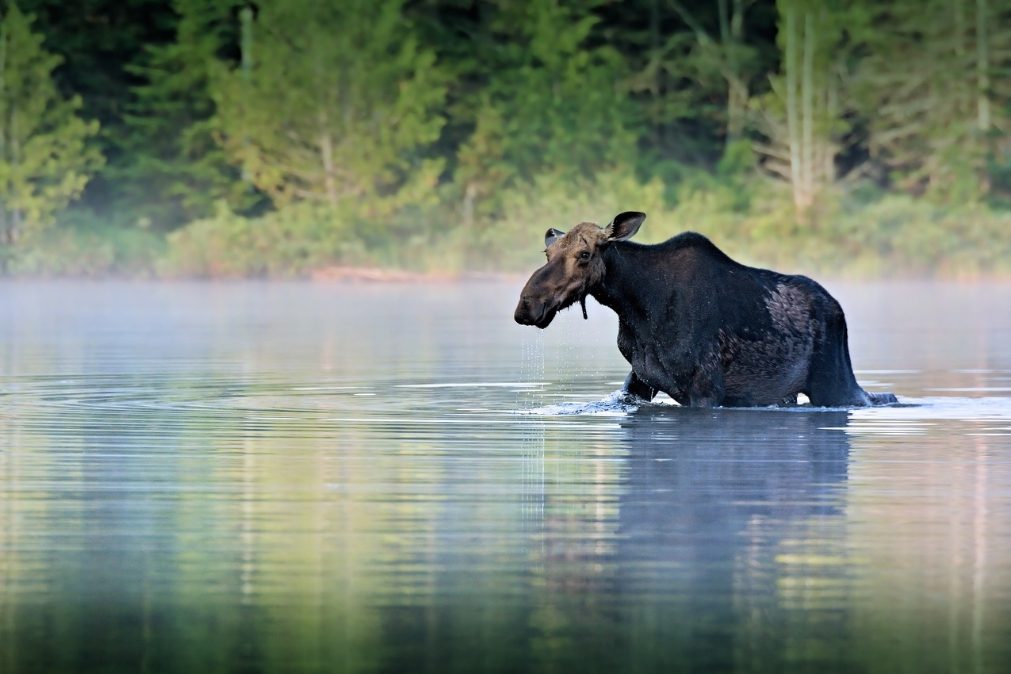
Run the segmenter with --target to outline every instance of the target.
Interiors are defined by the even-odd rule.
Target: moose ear
[[[622,212],[615,216],[611,223],[605,227],[605,236],[608,241],[618,241],[628,239],[635,235],[647,215],[641,212]]]
[[[564,236],[565,232],[559,230],[554,228],[549,228],[545,234],[545,248],[549,248],[553,243],[563,236]]]

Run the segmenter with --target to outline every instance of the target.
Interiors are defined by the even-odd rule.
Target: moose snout
[[[522,325],[532,325],[544,330],[552,321],[556,312],[549,303],[527,296],[522,296],[514,313],[514,318],[516,322]]]
[[[534,325],[540,317],[541,311],[533,311],[532,304],[528,297],[521,297],[514,313],[514,318],[517,323],[523,325]]]

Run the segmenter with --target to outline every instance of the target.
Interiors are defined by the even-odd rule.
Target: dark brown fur
[[[584,221],[567,233],[549,229],[545,239],[547,263],[533,273],[522,292],[514,315],[517,323],[547,328],[558,311],[590,295],[619,314],[618,348],[633,367],[624,385],[627,392],[649,399],[661,390],[682,404],[696,406],[730,405],[735,406],[771,405],[795,402],[799,393],[807,394],[814,405],[833,406],[863,405],[896,401],[891,394],[868,394],[857,384],[850,364],[844,315],[837,301],[810,278],[748,267],[733,261],[703,236],[687,232],[654,247],[628,243],[646,215],[629,211],[618,215],[605,229]]]

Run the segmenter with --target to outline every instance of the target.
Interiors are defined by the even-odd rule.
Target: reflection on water
[[[844,544],[843,516],[849,448],[845,412],[803,413],[730,410],[713,412],[673,409],[664,414],[645,411],[631,416],[621,440],[627,444],[628,466],[619,508],[618,584],[630,605],[623,624],[664,646],[641,665],[645,671],[661,664],[667,671],[791,671],[849,670],[855,663],[838,601],[847,591],[847,572],[852,563]]]
[[[417,288],[284,284],[88,286],[0,285],[0,672],[404,671],[1004,672],[1011,657],[1011,377],[1011,290],[1005,286],[886,285],[833,288],[848,310],[857,375],[872,390],[895,390],[910,407],[856,410],[685,410],[668,403],[626,408],[607,398],[626,373],[614,346],[614,317],[591,305],[588,323],[570,312],[544,333],[511,325],[512,286],[433,286]]]

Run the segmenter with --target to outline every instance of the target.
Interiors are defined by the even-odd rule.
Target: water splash
[[[602,400],[575,402],[568,402],[546,405],[532,409],[518,412],[518,414],[528,415],[547,416],[592,415],[599,416],[623,416],[636,411],[644,404],[652,405],[656,404],[663,405],[665,403],[647,403],[641,399],[629,395],[618,389]]]

